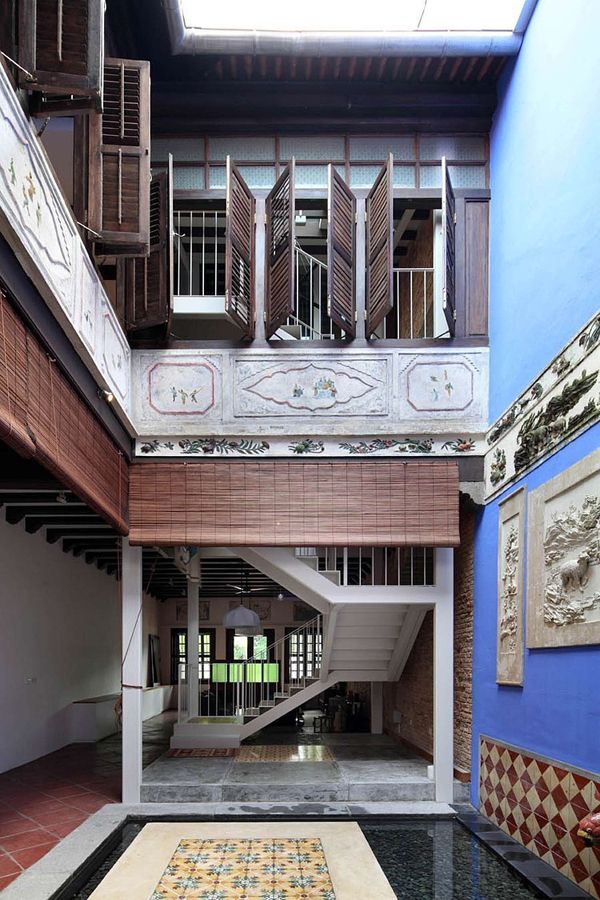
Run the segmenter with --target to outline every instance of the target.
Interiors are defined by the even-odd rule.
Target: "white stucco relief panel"
[[[134,375],[136,390],[134,413],[137,427],[142,431],[159,424],[170,433],[185,433],[189,429],[198,429],[206,419],[214,429],[223,418],[223,399],[222,354],[202,354],[192,351],[143,351],[134,355]]]
[[[390,410],[389,394],[390,382],[388,357],[359,357],[346,361],[341,353],[337,356],[302,358],[235,359],[233,393],[235,416],[365,416],[388,415]]]
[[[79,234],[77,226],[44,150],[32,124],[26,117],[4,69],[0,67],[0,219],[3,234],[26,272],[55,316],[84,363],[98,383],[115,394],[115,411],[130,426],[131,385],[130,350],[125,336]]]
[[[402,355],[398,360],[399,412],[400,419],[412,420],[424,417],[430,421],[475,423],[484,426],[487,419],[488,361],[487,351],[474,350],[470,352],[441,352]]]

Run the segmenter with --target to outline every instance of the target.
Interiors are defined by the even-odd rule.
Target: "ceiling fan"
[[[242,570],[240,574],[240,584],[236,585],[232,584],[225,585],[232,588],[238,596],[243,597],[254,592],[261,592],[263,588],[250,588],[249,583],[249,578],[248,573]]]

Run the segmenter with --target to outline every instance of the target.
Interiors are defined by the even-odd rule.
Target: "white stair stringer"
[[[240,727],[239,735],[240,740],[244,740],[305,703],[335,684],[339,680],[336,673],[332,673],[324,680],[317,679],[306,687],[271,707]]]
[[[234,555],[240,557],[267,576],[321,613],[329,613],[334,594],[339,597],[340,588],[331,581],[330,574],[317,571],[299,557],[295,556],[293,550],[282,548],[263,547],[259,548],[238,547],[232,548]]]

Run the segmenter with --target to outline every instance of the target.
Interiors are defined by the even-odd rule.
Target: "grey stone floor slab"
[[[340,770],[336,763],[326,762],[297,762],[285,763],[239,763],[232,767],[227,776],[225,783],[230,785],[243,784],[267,785],[272,784],[318,784],[324,782],[336,782],[341,780]]]
[[[233,760],[229,758],[171,758],[163,756],[143,770],[143,783],[169,784],[212,784],[222,782],[232,768]]]

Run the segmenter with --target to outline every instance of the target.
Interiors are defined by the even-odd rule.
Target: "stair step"
[[[263,700],[259,705],[259,709],[264,709],[273,708],[275,705],[275,701],[271,701]]]
[[[277,692],[273,695],[275,700],[282,699],[286,699],[290,697],[290,694],[285,692]]]
[[[310,568],[318,572],[319,562],[319,556],[301,556],[296,558],[298,558]]]
[[[319,573],[329,580],[334,584],[338,586],[340,585],[341,573],[337,570],[323,570]]]

